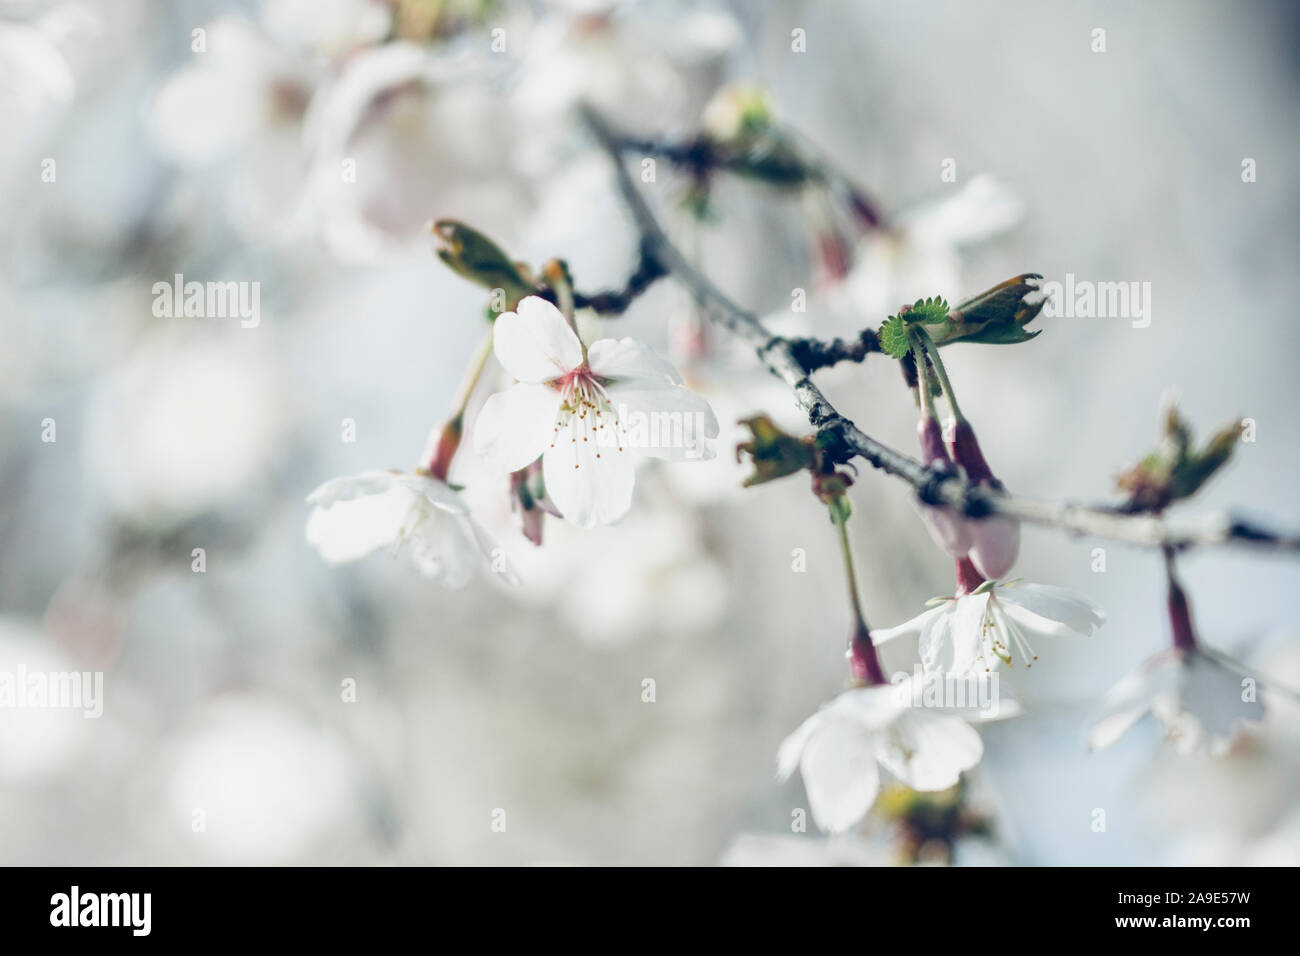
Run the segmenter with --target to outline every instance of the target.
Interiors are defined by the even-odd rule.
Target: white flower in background
[[[102,483],[113,506],[135,517],[172,521],[244,499],[258,489],[293,415],[282,389],[283,371],[265,349],[250,348],[228,338],[190,342],[182,335],[159,334],[133,352],[117,373],[107,379],[90,398],[84,453],[88,467]]]
[[[1018,582],[987,582],[971,593],[943,599],[941,604],[896,627],[871,632],[876,645],[901,637],[919,638],[918,651],[925,671],[960,675],[989,671],[1000,663],[1011,664],[1017,656],[1028,667],[1037,659],[1032,642],[1074,634],[1089,636],[1106,620],[1104,612],[1082,595],[1061,587]]]
[[[876,800],[881,784],[880,767],[914,790],[937,791],[956,785],[961,773],[974,767],[984,754],[981,736],[955,711],[913,706],[913,677],[898,684],[868,686],[846,691],[821,708],[782,743],[778,755],[779,778],[788,779],[797,767],[801,772],[814,819],[822,829],[841,833],[861,821]],[[1004,705],[999,716],[1012,715]],[[973,717],[979,712],[961,711]]]
[[[1108,747],[1131,729],[1140,718],[1149,712],[1159,720],[1177,751],[1187,753],[1204,748],[1215,754],[1225,753],[1245,724],[1257,723],[1265,716],[1256,681],[1232,660],[1210,649],[1196,648],[1173,648],[1151,657],[1114,686],[1103,699],[1098,717],[1088,735],[1088,746],[1094,750]]]
[[[133,791],[142,802],[137,808],[141,819],[167,820],[162,830],[188,835],[196,808],[203,808],[206,829],[196,851],[224,864],[266,865],[319,860],[322,848],[338,841],[361,812],[365,797],[358,792],[357,780],[366,773],[362,759],[328,723],[305,715],[277,698],[240,695],[218,697],[187,713],[183,728],[160,750],[146,772],[150,783]]]
[[[508,153],[497,148],[495,132],[500,118],[491,88],[505,62],[489,53],[477,58],[412,42],[396,41],[358,51],[318,88],[303,119],[302,148],[311,165],[294,225],[295,232],[321,235],[332,254],[347,261],[365,262],[384,257],[427,251],[427,225],[431,209],[466,206],[510,214],[528,201],[517,182],[504,174],[512,166]]]
[[[592,103],[597,110],[658,131],[693,122],[719,80],[725,57],[744,37],[737,19],[721,5],[700,2],[618,3],[585,2],[557,4],[554,13],[537,21],[527,32],[511,102],[515,126],[514,157],[527,175],[549,175],[568,162],[573,147],[564,115],[582,100]]]
[[[393,13],[390,5],[381,0],[262,0],[261,20],[269,33],[286,46],[337,59],[341,59],[358,48],[383,41],[392,27]]]
[[[95,685],[84,661],[71,658],[51,635],[32,622],[6,615],[0,617],[0,732],[0,782],[10,794],[29,788],[35,792],[41,782],[57,777],[61,773],[70,773],[85,760],[84,748],[100,739],[91,730],[98,721],[84,716],[93,711]],[[22,703],[25,688],[21,685],[23,675],[77,675],[78,686],[84,686],[81,699],[67,698],[73,706],[34,706]],[[103,689],[101,681],[97,702],[103,717]],[[73,686],[69,677],[69,693]]]
[[[475,450],[503,474],[519,470],[541,457],[547,494],[566,519],[584,528],[615,522],[630,508],[636,456],[645,455],[672,460],[703,460],[712,456],[706,440],[718,436],[718,423],[706,400],[684,387],[672,366],[634,339],[601,339],[586,349],[555,306],[534,295],[519,302],[518,312],[502,313],[494,323],[494,351],[499,363],[519,382],[488,399],[478,416],[474,433]]]
[[[155,95],[148,114],[151,133],[164,155],[190,171],[219,166],[224,179],[223,210],[237,228],[249,236],[280,235],[286,229],[297,204],[303,176],[301,122],[318,77],[318,68],[305,57],[278,47],[257,25],[237,17],[224,17],[206,25],[206,52],[192,52],[190,61],[164,80]]]
[[[854,264],[846,278],[829,295],[833,315],[848,327],[860,329],[862,314],[887,315],[916,298],[962,288],[962,248],[993,238],[1014,226],[1023,215],[1023,204],[1007,188],[989,176],[978,175],[946,197],[903,211],[887,228],[871,230],[862,237],[854,253]]]
[[[16,117],[25,113],[36,116],[44,111],[58,109],[70,103],[76,90],[76,80],[72,69],[57,43],[39,23],[32,24],[0,20],[0,116]]]
[[[353,476],[331,479],[313,491],[306,501],[314,507],[306,526],[306,539],[328,563],[342,563],[356,560],[384,547],[395,553],[405,545],[412,562],[421,573],[454,588],[466,585],[476,565],[485,560],[503,568],[501,574],[513,583],[513,575],[486,533],[477,524],[458,495],[448,484],[427,475],[388,471],[372,471]]]

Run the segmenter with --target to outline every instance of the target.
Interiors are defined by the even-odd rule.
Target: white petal
[[[590,369],[600,377],[617,381],[627,379],[642,379],[680,385],[682,381],[676,369],[666,360],[657,355],[648,345],[631,338],[598,340],[589,347],[588,360]]]
[[[800,766],[813,817],[821,828],[836,833],[848,830],[862,819],[875,801],[879,788],[879,774],[874,753],[871,734],[847,721],[829,719],[811,736],[803,750]]]
[[[836,718],[849,720],[866,730],[874,731],[882,729],[894,721],[909,703],[910,699],[905,688],[896,684],[886,685],[876,685],[852,689],[839,694],[825,709],[826,713]]]
[[[640,379],[607,386],[606,392],[619,419],[620,433],[625,445],[644,455],[669,460],[694,461],[711,459],[714,455],[706,440],[718,437],[719,427],[715,414],[705,399],[686,387]]]
[[[559,392],[547,386],[520,382],[503,391],[490,396],[478,415],[474,431],[475,452],[502,473],[509,473],[525,467],[537,459],[553,440],[561,401]]]
[[[1257,686],[1252,700],[1244,700],[1243,674],[1235,663],[1213,652],[1199,651],[1185,655],[1184,678],[1181,695],[1181,706],[1196,719],[1212,751],[1223,750],[1244,723],[1257,722],[1263,718],[1264,709],[1259,700]]]
[[[567,520],[583,528],[614,523],[630,509],[634,480],[633,453],[588,438],[573,422],[571,427],[560,432],[543,456],[543,474],[547,495]]]
[[[953,602],[947,602],[926,610],[917,616],[899,625],[885,629],[871,631],[872,642],[878,646],[888,641],[903,637],[917,638],[935,618],[950,610]]]
[[[1175,652],[1164,652],[1146,661],[1137,669],[1121,678],[1103,697],[1086,738],[1088,747],[1095,750],[1109,747],[1132,728],[1142,716],[1150,710],[1156,698],[1174,695],[1180,680],[1181,660]]]
[[[398,473],[393,471],[373,470],[350,476],[336,477],[328,480],[312,491],[306,498],[306,503],[327,509],[337,501],[348,500],[367,495],[379,494],[394,486],[397,482]]]
[[[462,528],[467,538],[473,542],[478,551],[487,561],[490,570],[512,586],[519,586],[521,581],[513,564],[490,534],[470,515],[465,515],[461,520]]]
[[[418,524],[406,541],[410,557],[416,568],[426,577],[440,580],[449,588],[462,588],[470,579],[477,559],[473,545],[466,536],[460,522],[449,519],[426,519]]]
[[[409,489],[424,498],[427,503],[435,509],[458,515],[467,515],[470,511],[455,490],[442,481],[427,475],[402,472],[394,475],[395,482]]]
[[[932,619],[922,633],[917,646],[924,671],[960,675],[985,673],[997,665],[999,658],[984,659],[983,625],[989,594],[965,595],[946,607],[950,613]]]
[[[317,506],[309,517],[305,531],[307,541],[318,550],[324,560],[335,564],[355,560],[378,549],[389,546],[398,540],[418,497],[407,488],[395,484],[386,491],[336,501],[330,507]]]
[[[996,595],[999,602],[1019,608],[1040,619],[1036,622],[1026,615],[1011,613],[1018,622],[1037,629],[1047,628],[1050,634],[1052,624],[1060,624],[1084,636],[1090,636],[1106,619],[1105,613],[1088,599],[1082,595],[1064,588],[1030,583],[1019,583],[996,588]]]
[[[877,738],[877,756],[883,766],[913,789],[931,791],[947,789],[957,783],[960,773],[976,765],[984,754],[980,735],[959,717],[934,713],[914,708],[904,713],[887,733]]]
[[[536,383],[551,381],[582,365],[581,343],[557,307],[537,296],[528,296],[520,301],[515,312],[502,313],[495,321],[493,333],[495,357],[510,374],[521,382]]]
[[[804,749],[817,729],[826,719],[826,713],[824,708],[806,720],[793,732],[784,739],[778,750],[778,779],[787,780],[798,766]]]

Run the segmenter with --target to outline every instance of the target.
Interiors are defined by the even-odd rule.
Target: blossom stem
[[[480,344],[473,356],[470,364],[460,385],[456,396],[454,418],[462,419],[467,408],[475,388],[493,352],[493,336],[489,332]]]
[[[1190,604],[1178,578],[1175,566],[1175,554],[1173,548],[1164,548],[1166,571],[1169,585],[1168,604],[1174,647],[1179,650],[1188,651],[1196,649],[1197,645],[1190,609]]]
[[[888,684],[885,677],[863,613],[848,536],[846,509],[832,504],[829,509],[832,521],[836,526],[845,570],[854,626],[849,648],[850,666],[855,679],[870,684]]]
[[[425,466],[431,475],[441,481],[447,480],[452,460],[457,452],[463,432],[464,415],[477,384],[493,351],[493,337],[490,332],[480,344],[473,357],[458,390],[453,414],[444,425]]]
[[[930,371],[927,366],[926,354],[919,337],[913,337],[911,341],[913,354],[917,373],[919,399],[923,417],[934,418],[933,399],[930,387]]]
[[[938,348],[923,325],[918,324],[913,327],[930,358],[930,360],[954,419],[959,423],[965,420],[958,405],[954,390],[940,356]]]

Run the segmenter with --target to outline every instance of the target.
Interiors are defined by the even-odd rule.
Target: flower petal
[[[597,340],[588,349],[588,365],[594,373],[602,378],[611,380],[640,379],[682,385],[682,379],[672,364],[658,355],[646,344],[631,338]]]
[[[703,397],[685,387],[643,379],[608,385],[606,392],[619,420],[619,433],[625,446],[647,456],[670,460],[708,460],[715,456],[706,439],[718,437],[719,426],[714,412]]]
[[[1174,695],[1180,681],[1181,659],[1176,652],[1164,652],[1147,660],[1138,668],[1121,678],[1103,697],[1086,737],[1087,746],[1096,751],[1110,746],[1131,729],[1144,714],[1151,710],[1156,698]]]
[[[528,296],[520,301],[515,312],[506,312],[496,318],[493,331],[494,352],[498,361],[512,376],[522,382],[539,383],[553,380],[580,366],[582,362],[581,343],[560,312],[553,304],[537,296]]]
[[[503,391],[490,396],[477,417],[474,432],[475,452],[502,473],[509,473],[525,467],[535,461],[553,440],[561,401],[561,393],[545,385],[520,382]]]
[[[574,426],[557,434],[543,456],[543,474],[547,495],[567,520],[583,528],[614,523],[630,509],[634,479],[634,464],[632,453],[599,441],[587,440],[587,435]]]
[[[784,739],[778,749],[778,779],[787,780],[798,766],[805,747],[817,729],[827,718],[824,708],[804,721],[798,728]]]
[[[1024,625],[1039,629],[1053,625],[1062,625],[1084,636],[1090,636],[1106,619],[1105,612],[1082,595],[1064,588],[1030,583],[1018,583],[995,588],[998,601],[1022,610],[1028,614],[1011,613],[1013,617]]]
[[[916,790],[934,791],[947,789],[957,783],[960,773],[975,766],[983,756],[983,745],[979,734],[959,717],[912,708],[903,714],[894,725],[891,733],[877,738],[877,756],[881,764],[904,783]]]
[[[953,601],[945,603],[929,609],[909,620],[895,627],[871,631],[872,642],[877,645],[902,637],[919,637],[934,619],[943,614],[951,608]]]
[[[828,714],[854,722],[864,729],[872,731],[879,730],[889,725],[909,703],[907,689],[897,684],[887,684],[856,688],[839,694],[825,709]]]
[[[964,595],[946,607],[950,613],[932,619],[922,633],[917,646],[924,671],[958,675],[984,673],[996,666],[998,659],[984,660],[984,621],[989,595],[985,593],[976,595]]]
[[[307,542],[317,549],[323,559],[331,563],[343,563],[361,558],[400,539],[401,533],[418,498],[410,489],[393,483],[390,488],[382,492],[332,500],[330,505],[317,505],[309,517],[305,531]],[[327,494],[322,500],[330,500]]]
[[[863,818],[874,802],[879,790],[879,775],[873,747],[873,735],[848,721],[827,719],[812,735],[803,749],[800,767],[813,818],[822,829],[835,833],[847,831]]]
[[[1242,687],[1246,676],[1236,664],[1226,657],[1210,651],[1195,651],[1184,656],[1184,677],[1180,698],[1181,707],[1197,721],[1201,735],[1213,753],[1226,749],[1243,724],[1261,721],[1265,713],[1257,691],[1247,699]]]
[[[466,585],[471,577],[476,559],[473,545],[466,536],[460,522],[451,519],[435,520],[425,520],[420,522],[407,538],[408,553],[417,570],[427,578],[440,580],[448,588],[460,588]]]

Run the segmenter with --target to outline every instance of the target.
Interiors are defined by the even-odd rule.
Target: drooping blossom
[[[306,501],[314,507],[306,526],[306,540],[331,564],[354,561],[383,548],[395,554],[404,547],[418,571],[453,588],[465,586],[477,565],[485,561],[510,582],[514,575],[487,534],[480,528],[455,490],[441,480],[428,474],[393,471],[373,471],[329,480],[313,491]]]
[[[800,769],[814,821],[823,829],[836,833],[850,829],[867,814],[880,791],[882,769],[915,790],[945,790],[958,782],[961,773],[974,767],[983,756],[983,743],[978,733],[959,714],[941,709],[913,706],[915,676],[897,684],[873,684],[846,691],[821,708],[782,743],[778,755],[778,775],[784,780]],[[977,712],[962,712],[968,717],[981,717]]]
[[[1005,582],[983,581],[968,561],[960,561],[958,593],[901,625],[872,633],[877,644],[903,637],[919,638],[918,649],[925,671],[959,675],[988,672],[1002,663],[1011,664],[1017,659],[1028,667],[1038,658],[1035,645],[1045,638],[1049,640],[1071,635],[1090,636],[1106,619],[1103,611],[1083,596],[1064,588],[1016,581]]]
[[[1214,650],[1202,647],[1196,638],[1186,594],[1173,574],[1171,558],[1168,605],[1173,637],[1172,647],[1150,658],[1116,684],[1103,699],[1099,713],[1087,736],[1090,749],[1106,748],[1121,737],[1149,712],[1159,720],[1175,749],[1185,753],[1204,748],[1214,754],[1224,753],[1245,725],[1259,722],[1265,713],[1256,682],[1240,665]]]

